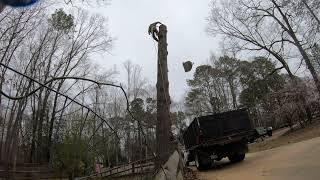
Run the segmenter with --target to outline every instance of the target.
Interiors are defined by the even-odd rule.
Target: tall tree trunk
[[[53,136],[52,138],[53,132],[53,127],[55,119],[56,113],[56,109],[57,107],[59,94],[55,93],[55,96],[53,104],[52,113],[51,115],[49,129],[47,143],[48,143],[47,146],[46,158],[47,162],[50,162],[50,158],[51,152],[50,152],[52,148],[51,145],[52,147],[52,142]],[[60,90],[62,86],[64,81],[61,81],[58,86],[57,91],[61,91]],[[64,107],[66,104],[66,100],[64,103]]]
[[[170,118],[169,114],[170,110],[170,104],[169,85],[168,78],[167,57],[168,53],[167,48],[167,28],[165,25],[161,24],[159,28],[158,39],[159,39],[158,44],[158,64],[157,83],[156,88],[157,86],[157,126],[156,130],[157,140],[157,158],[156,167],[160,168],[159,167],[165,163],[168,159],[172,151],[171,143],[170,141],[171,133]]]
[[[18,146],[17,142],[18,142],[19,129],[21,124],[21,119],[22,121],[24,111],[26,107],[26,99],[22,99],[24,100],[20,100],[18,103],[17,115],[11,127],[12,128],[9,128],[7,132],[6,145],[7,143],[5,154],[6,152],[7,157],[5,162],[9,163],[10,164],[15,164],[14,159],[15,154],[17,146]]]
[[[320,82],[317,74],[310,60],[308,55],[302,46],[296,35],[294,30],[293,30],[291,25],[286,15],[286,14],[283,13],[280,7],[275,0],[271,0],[281,15],[287,27],[285,29],[289,35],[290,35],[293,40],[295,45],[298,49],[304,60],[312,76],[316,86],[319,94],[320,94]]]
[[[234,84],[232,79],[228,79],[229,87],[230,85],[230,90],[232,98],[233,108],[236,109],[237,107],[237,97],[236,96]]]
[[[36,130],[38,125],[37,114],[35,109],[34,112],[32,114],[32,130],[31,145],[30,149],[29,162],[34,162],[35,159],[34,159],[36,147]]]
[[[320,25],[320,20],[311,8],[307,3],[306,0],[302,0],[302,1],[308,10],[317,22],[318,24],[318,28]]]

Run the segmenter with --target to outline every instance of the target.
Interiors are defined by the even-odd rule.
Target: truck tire
[[[239,162],[244,160],[245,156],[245,154],[243,153],[238,153],[228,156],[228,158],[231,162],[235,163],[233,162]]]
[[[210,168],[211,163],[211,159],[208,157],[204,157],[206,156],[199,154],[201,153],[196,153],[195,156],[195,164],[198,170],[203,170],[208,168],[209,166]]]

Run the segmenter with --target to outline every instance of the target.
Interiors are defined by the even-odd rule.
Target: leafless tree
[[[123,63],[123,65],[127,75],[126,74],[127,78],[126,87],[127,85],[128,98],[132,100],[145,95],[146,94],[145,87],[147,83],[146,79],[142,76],[142,68],[140,65],[134,64],[129,60],[128,60]]]
[[[310,48],[310,43],[309,38],[312,33],[306,25],[308,23],[305,16],[296,13],[294,6],[288,1],[282,1],[270,0],[266,1],[250,0],[238,0],[236,1],[226,1],[219,3],[221,4],[212,2],[211,13],[208,19],[209,23],[208,32],[213,35],[218,33],[224,35],[234,43],[240,49],[254,51],[264,51],[271,55],[281,63],[288,73],[291,78],[295,79],[288,65],[287,60],[294,58],[302,58],[306,64],[320,93],[320,83],[316,72],[311,62],[309,54]]]
[[[18,10],[1,14],[3,27],[3,31],[1,38],[2,45],[0,54],[2,63],[16,67],[20,71],[42,82],[46,82],[53,77],[62,76],[80,76],[85,77],[90,76],[90,66],[87,61],[90,54],[97,52],[104,52],[109,50],[112,41],[105,28],[105,20],[101,17],[96,15],[91,17],[82,10],[77,11],[72,15],[67,15],[61,10],[56,10],[56,15],[64,16],[70,22],[60,27],[61,22],[53,16],[49,17],[45,12],[47,7],[40,5],[32,9],[26,10]],[[30,161],[48,161],[50,158],[50,152],[52,144],[55,123],[60,122],[61,118],[66,109],[66,103],[59,102],[64,98],[59,94],[54,93],[50,90],[43,88],[38,88],[36,84],[27,79],[7,71],[7,68],[1,68],[1,91],[14,96],[18,97],[26,95],[34,89],[39,89],[30,96],[16,101],[6,100],[7,105],[2,128],[2,140],[6,143],[1,143],[2,157],[9,161],[16,158],[12,156],[17,154],[16,150],[19,145],[19,130],[21,128],[23,116],[31,116],[31,122],[25,122],[31,125],[29,131],[31,135],[24,140],[30,141]],[[63,79],[46,84],[50,87],[59,91],[70,92],[77,83],[77,81],[70,83]]]

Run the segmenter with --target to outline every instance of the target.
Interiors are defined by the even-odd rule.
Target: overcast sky
[[[142,66],[144,75],[150,80],[150,83],[155,85],[156,81],[156,45],[154,40],[149,36],[147,32],[149,24],[159,21],[167,25],[168,31],[168,57],[170,92],[171,97],[175,100],[180,100],[183,96],[187,88],[186,80],[192,77],[193,71],[185,73],[182,66],[182,62],[188,60],[193,61],[195,66],[206,62],[210,54],[210,51],[214,52],[218,51],[219,39],[210,37],[206,34],[205,30],[207,23],[206,18],[209,14],[209,8],[210,0],[118,0],[112,0],[109,6],[93,7],[94,12],[103,14],[108,20],[110,34],[116,39],[110,55],[98,56],[98,62],[102,64],[107,68],[111,68],[115,65],[117,65],[118,70],[122,70],[122,63],[129,59],[133,62]],[[119,77],[120,81],[124,81],[124,74]]]

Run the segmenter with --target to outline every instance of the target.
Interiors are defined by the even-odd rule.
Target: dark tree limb
[[[267,77],[273,75],[275,72],[284,68],[284,66],[283,66],[276,68],[265,77]]]
[[[117,133],[111,125],[101,116],[94,111],[89,107],[85,105],[62,93],[56,90],[51,88],[46,85],[56,80],[68,79],[81,80],[88,81],[96,84],[99,86],[105,85],[120,88],[123,93],[125,97],[127,106],[126,106],[127,111],[133,120],[136,120],[138,123],[138,127],[145,139],[147,139],[146,135],[143,130],[142,127],[141,121],[135,118],[130,109],[128,97],[125,91],[121,85],[115,85],[110,83],[100,82],[86,78],[78,77],[55,77],[48,81],[44,83],[42,83],[35,79],[16,70],[0,62],[0,65],[28,79],[37,83],[41,86],[24,96],[18,97],[13,97],[9,95],[8,95],[0,90],[0,94],[2,94],[6,97],[10,99],[15,100],[23,99],[28,97],[39,90],[40,89],[44,87],[62,96],[63,96],[73,102],[85,108],[92,113],[102,120],[102,121],[96,129],[92,136],[90,137],[90,141],[91,140],[95,133],[101,128],[104,122],[111,130],[114,133],[118,140],[120,140],[120,138]],[[148,141],[144,141],[144,143],[147,147],[152,153],[152,154],[155,158],[157,157],[155,153],[147,142]]]
[[[0,65],[3,66],[8,69],[30,80],[37,83],[43,87],[44,87],[60,95],[65,97],[66,98],[79,105],[87,109],[95,115],[105,123],[114,133],[117,138],[120,139],[120,138],[117,133],[111,125],[101,116],[94,111],[89,107],[81,103],[66,95],[50,87],[45,84],[44,84],[33,78],[18,71],[0,62]],[[1,91],[0,93],[4,95],[6,97],[10,99],[16,100],[16,97],[12,97],[8,95]],[[113,85],[119,87],[125,92],[123,88],[121,86]],[[23,97],[26,98],[31,95],[27,95],[29,96]],[[90,81],[94,82],[93,80]],[[83,79],[85,79],[84,77]],[[126,97],[126,94],[125,95]]]

